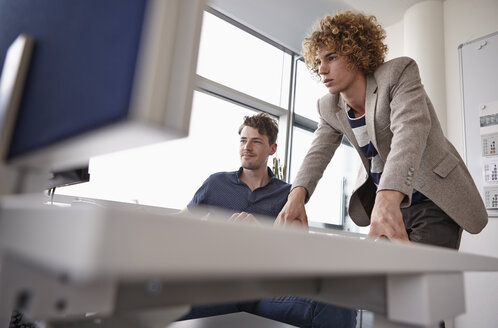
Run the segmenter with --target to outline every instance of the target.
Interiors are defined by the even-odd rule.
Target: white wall
[[[448,0],[444,2],[444,17],[446,65],[446,83],[447,105],[447,128],[448,138],[462,154],[463,148],[463,132],[461,109],[461,93],[459,81],[459,70],[458,47],[459,45],[475,39],[492,33],[498,31],[498,0],[479,0],[475,1],[461,0]]]
[[[476,1],[460,0],[446,0],[444,4],[444,16],[446,75],[447,114],[447,136],[462,154],[463,152],[463,134],[458,49],[459,45],[494,32],[498,31],[498,0],[480,0]],[[496,309],[498,302],[498,273],[468,273],[465,278],[467,313],[458,317],[455,321],[455,327],[459,328],[472,327],[498,327],[498,313]],[[486,228],[479,235],[472,235],[464,233],[461,246],[461,251],[476,253],[498,257],[498,219],[492,217]]]
[[[421,78],[427,93],[433,104],[437,115],[440,121],[443,132],[446,132],[446,106],[445,83],[444,35],[443,12],[444,9],[442,0],[432,0],[430,1],[423,1],[415,4],[406,10],[403,17],[404,23],[404,49],[405,55],[414,59],[418,64]]]
[[[386,33],[386,38],[385,42],[388,46],[388,52],[386,58],[388,60],[398,57],[404,56],[404,27],[403,20],[401,20],[394,24],[385,27]]]
[[[498,31],[498,0],[479,0],[475,1],[461,0],[444,0],[443,5],[443,23],[444,47],[441,56],[444,56],[445,87],[446,107],[444,115],[440,115],[440,119],[447,119],[442,125],[446,127],[446,133],[448,138],[455,146],[462,155],[463,153],[463,135],[461,97],[459,69],[458,45],[492,33]],[[498,313],[496,309],[498,302],[498,273],[470,273],[465,275],[467,312],[456,318],[454,325],[458,328],[477,327],[498,327]],[[478,235],[463,234],[461,251],[498,257],[498,219],[491,219],[487,227]],[[400,39],[400,30],[407,28],[406,24],[410,24],[406,19],[386,28],[388,35],[387,41],[388,45],[393,52],[389,54],[390,58],[400,55],[410,55],[405,52],[400,54],[399,48],[411,41],[404,38]],[[422,2],[413,6],[425,6]],[[413,8],[407,10],[413,12]]]
[[[460,153],[463,153],[463,145],[461,103],[461,98],[459,74],[458,47],[461,44],[486,35],[498,31],[498,0],[479,0],[475,1],[461,0],[444,0],[443,5],[444,51],[446,91],[446,121],[441,123],[447,126],[447,137],[453,143]],[[399,56],[408,55],[404,45],[411,40],[405,40],[404,33],[406,23],[403,19],[398,22],[389,26],[385,26],[387,34],[386,42],[389,47],[388,60]],[[412,7],[424,5],[419,3]]]

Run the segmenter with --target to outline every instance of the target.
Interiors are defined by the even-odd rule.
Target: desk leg
[[[465,312],[464,282],[462,273],[433,273],[429,274],[389,275],[387,278],[387,317],[392,321],[429,327],[432,325],[437,325],[442,320],[453,318],[458,315]]]
[[[338,277],[322,280],[318,295],[310,295],[310,297],[326,302],[351,308],[359,308],[375,312],[375,327],[438,327],[440,321],[453,318],[465,311],[464,282],[462,273],[437,273],[427,274],[422,273],[418,274],[397,274],[365,278],[366,277]]]

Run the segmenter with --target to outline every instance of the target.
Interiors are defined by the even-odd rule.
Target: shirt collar
[[[239,170],[234,172],[235,174],[236,182],[239,183],[244,183],[240,180],[240,176],[243,170],[243,167],[240,167]],[[274,179],[277,179],[274,174],[270,167],[267,167],[267,171],[270,178],[269,182]]]

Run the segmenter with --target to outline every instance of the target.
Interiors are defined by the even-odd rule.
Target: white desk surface
[[[198,220],[190,217],[152,214],[145,211],[124,211],[102,208],[62,208],[51,206],[35,206],[22,208],[3,208],[0,212],[0,242],[2,253],[59,276],[63,275],[66,282],[84,285],[99,281],[116,282],[137,282],[157,279],[184,287],[190,285],[198,287],[207,280],[219,288],[223,284],[232,288],[239,282],[246,282],[245,293],[254,297],[271,296],[271,292],[266,293],[253,290],[255,281],[276,283],[289,281],[291,286],[302,280],[302,290],[297,286],[288,293],[313,294],[327,289],[327,282],[336,291],[342,283],[350,289],[342,291],[347,294],[354,290],[347,282],[353,282],[357,289],[378,280],[382,282],[376,288],[380,290],[397,280],[386,281],[385,277],[398,278],[430,276],[437,277],[449,277],[459,283],[463,271],[498,271],[498,259],[429,246],[381,241],[376,242],[357,238],[267,227]],[[369,306],[395,320],[387,300],[371,300],[357,303],[357,307]],[[386,290],[374,292],[385,298]],[[177,302],[184,304],[187,300],[180,297]],[[224,300],[235,299],[231,296],[220,298]],[[426,323],[433,317],[419,320]],[[168,300],[169,304],[174,304],[176,300]],[[328,299],[322,295],[317,299]],[[367,299],[374,296],[362,295]]]

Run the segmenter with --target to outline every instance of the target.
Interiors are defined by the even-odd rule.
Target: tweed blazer
[[[372,142],[385,164],[378,188],[369,177],[369,162],[361,152],[347,118],[346,104],[339,94],[328,94],[318,100],[319,124],[312,144],[301,166],[293,185],[305,187],[308,192],[307,199],[311,196],[325,169],[345,135],[358,152],[363,162],[349,204],[349,213],[354,222],[361,226],[369,225],[371,212],[374,204],[376,191],[383,190],[397,190],[405,195],[400,207],[409,207],[414,189],[420,191],[437,205],[465,230],[471,233],[478,233],[484,228],[488,220],[487,213],[481,197],[469,172],[457,151],[444,135],[432,104],[423,87],[416,62],[408,57],[400,57],[384,63],[372,74],[367,76],[365,112],[366,127]]]

